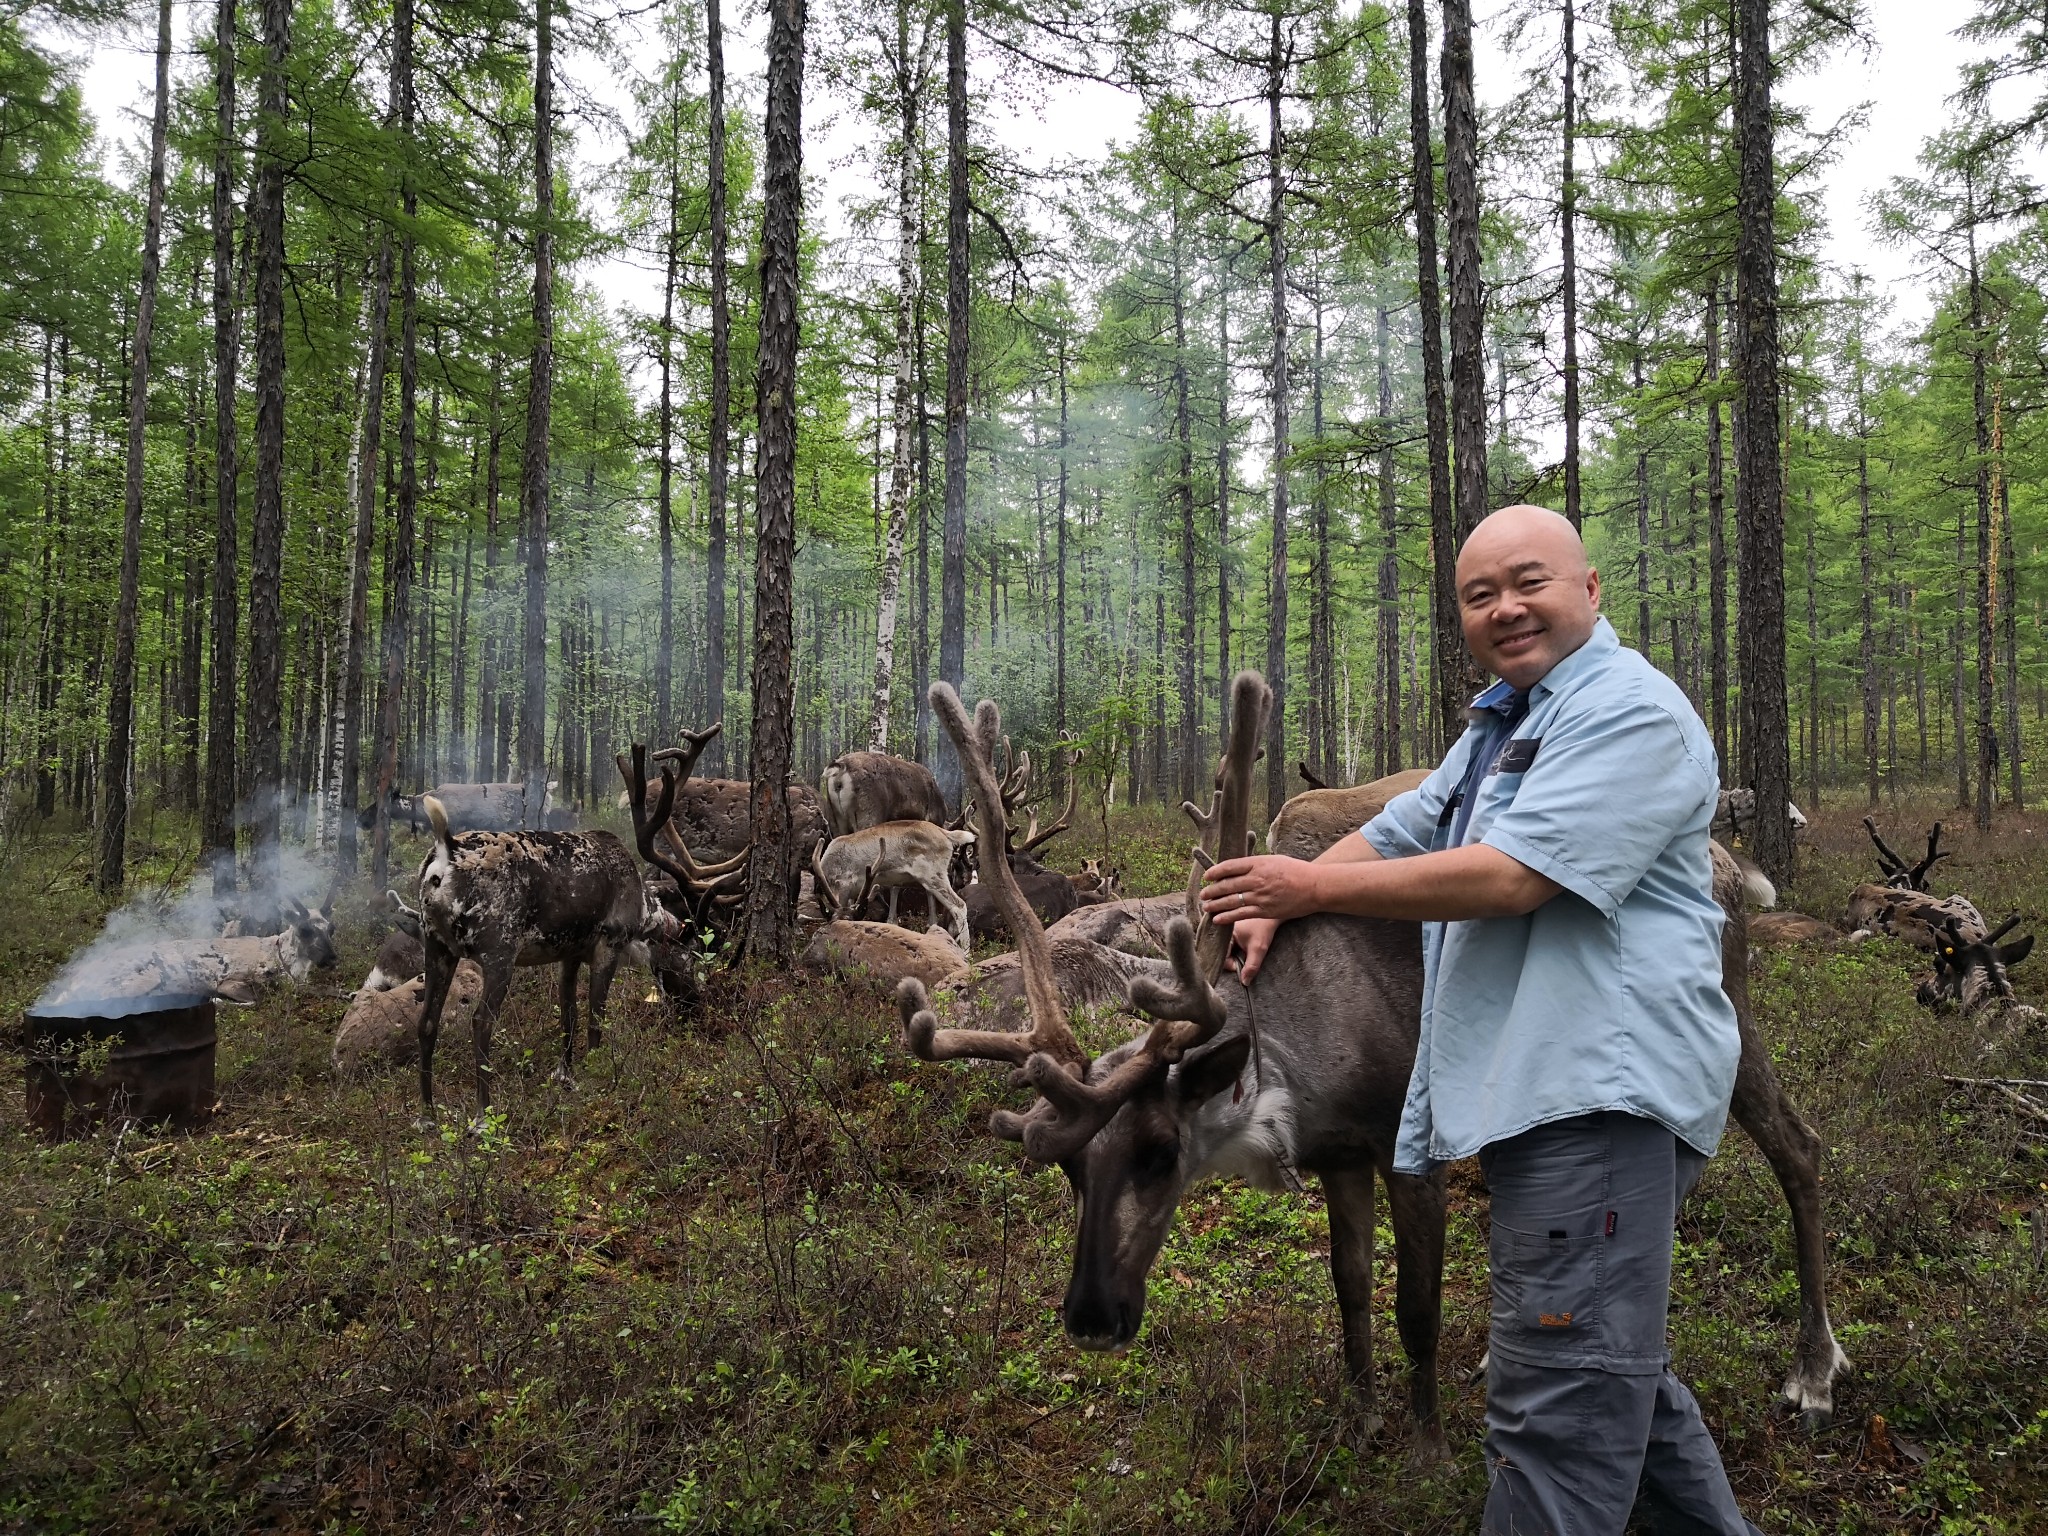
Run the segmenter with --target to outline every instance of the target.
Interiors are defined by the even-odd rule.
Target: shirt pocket
[[[1495,1339],[1524,1355],[1571,1355],[1594,1347],[1600,1338],[1606,1243],[1596,1217],[1532,1233],[1494,1224],[1489,1241],[1493,1293],[1492,1322]]]

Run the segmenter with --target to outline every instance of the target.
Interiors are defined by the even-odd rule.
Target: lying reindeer
[[[366,991],[389,991],[424,975],[425,965],[420,912],[406,905],[396,889],[386,889],[386,900],[395,913],[394,924],[382,941],[362,987]]]
[[[433,1112],[432,1053],[458,959],[475,960],[484,977],[483,996],[471,1022],[479,1114],[490,1103],[490,1037],[518,966],[558,965],[563,1048],[557,1080],[570,1083],[577,1018],[576,985],[579,970],[589,967],[587,1045],[597,1048],[612,979],[622,959],[647,960],[649,942],[676,944],[688,939],[687,925],[650,892],[626,847],[611,832],[453,832],[437,798],[423,800],[435,839],[419,870],[419,903],[425,961],[426,998],[418,1029],[421,1099],[427,1116]],[[708,880],[662,852],[656,833],[669,819],[677,781],[666,767],[654,813],[644,814],[644,748],[636,746],[627,784],[643,786],[631,809],[641,858],[673,878],[680,893],[700,897],[717,894],[730,874]]]
[[[1939,1013],[1957,1005],[1966,1019],[1990,1008],[2020,1009],[2007,971],[2030,955],[2034,940],[2031,934],[2004,944],[1999,941],[2022,921],[2016,912],[1997,928],[1974,938],[1967,937],[1957,919],[1951,916],[1942,923],[1939,941],[1933,951],[1935,970],[1916,985],[1916,1002]]]
[[[1444,1180],[1393,1173],[1391,1157],[1419,1031],[1421,972],[1419,925],[1318,913],[1282,926],[1255,989],[1219,985],[1229,938],[1198,915],[1172,922],[1166,964],[1133,956],[1060,958],[1077,937],[1050,943],[1012,885],[998,888],[1017,933],[1028,1031],[941,1027],[923,989],[907,981],[898,994],[912,1051],[927,1061],[974,1057],[1010,1062],[1042,1096],[1027,1116],[999,1111],[991,1126],[1037,1160],[1060,1163],[1079,1195],[1079,1230],[1063,1315],[1069,1335],[1086,1348],[1123,1348],[1138,1333],[1148,1274],[1186,1187],[1202,1173],[1236,1174],[1264,1187],[1297,1188],[1301,1172],[1321,1179],[1331,1221],[1331,1259],[1350,1385],[1369,1407],[1372,1396],[1371,1332],[1374,1169],[1385,1179],[1396,1240],[1396,1323],[1413,1368],[1410,1394],[1418,1437],[1440,1444],[1435,1373],[1443,1244]],[[1737,1010],[1742,1046],[1732,1108],[1777,1173],[1792,1213],[1802,1308],[1798,1342],[1782,1395],[1812,1423],[1832,1412],[1832,1381],[1849,1368],[1826,1316],[1824,1235],[1818,1197],[1819,1139],[1784,1095],[1748,1011],[1746,939],[1738,872],[1723,849],[1714,855],[1715,894],[1724,909],[1723,983]],[[1244,846],[1252,769],[1271,693],[1249,672],[1236,682],[1230,746],[1196,874],[1217,848]],[[1149,1032],[1091,1061],[1066,1023],[1067,1008],[1111,989],[1122,972],[1130,1001],[1156,1017]],[[974,730],[950,690],[934,687],[933,703],[974,778],[984,774],[994,706]],[[983,820],[984,847],[1000,846],[1000,829]]]

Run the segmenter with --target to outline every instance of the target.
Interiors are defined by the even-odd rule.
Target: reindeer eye
[[[1155,1181],[1170,1176],[1178,1165],[1179,1149],[1177,1142],[1165,1141],[1146,1149],[1134,1160],[1134,1172],[1141,1180]]]

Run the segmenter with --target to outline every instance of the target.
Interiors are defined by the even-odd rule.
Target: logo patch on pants
[[[1542,1327],[1551,1328],[1565,1328],[1571,1325],[1573,1314],[1569,1311],[1559,1313],[1540,1313],[1539,1322]]]

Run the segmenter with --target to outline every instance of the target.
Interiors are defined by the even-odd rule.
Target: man
[[[1722,914],[1712,896],[1708,837],[1719,781],[1709,735],[1680,690],[1619,640],[1599,611],[1600,582],[1572,525],[1548,509],[1515,505],[1488,516],[1465,543],[1455,575],[1464,635],[1476,659],[1499,680],[1474,701],[1471,725],[1430,779],[1312,863],[1271,856],[1225,861],[1207,872],[1203,909],[1232,928],[1241,978],[1250,986],[1281,922],[1316,910],[1425,921],[1426,980],[1421,1034],[1394,1162],[1417,1174],[1477,1152],[1492,1194],[1492,1319],[1487,1410],[1490,1489],[1482,1530],[1494,1536],[1620,1536],[1636,1504],[1657,1530],[1749,1534],[1695,1400],[1670,1370],[1665,1340],[1675,1209],[1717,1147],[1740,1054],[1736,1018],[1720,984]]]

